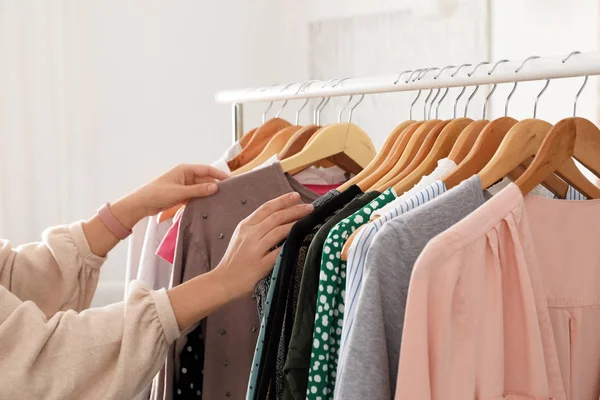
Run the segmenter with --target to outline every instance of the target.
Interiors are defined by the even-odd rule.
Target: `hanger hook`
[[[433,89],[430,89],[428,94],[425,100],[423,111],[424,109],[423,118],[425,120],[429,119],[428,118],[427,106],[433,92]],[[417,80],[421,80],[428,72],[436,70],[440,70],[439,69],[438,67],[432,67],[424,70],[416,79]],[[438,91],[439,93],[439,88]]]
[[[262,123],[264,124],[266,121],[266,116],[268,112],[272,107],[274,102],[272,101],[271,101],[268,106],[265,110],[262,115]],[[265,87],[261,88],[263,89],[259,89],[259,92],[263,92],[267,90],[268,87]],[[274,87],[279,86],[279,84],[275,84],[275,85],[268,86],[270,87]]]
[[[466,90],[466,86],[463,86],[462,90],[456,98],[454,103],[453,112],[453,118],[457,118],[456,117],[457,106],[460,99],[463,95]],[[465,63],[457,67],[456,71],[450,75],[452,78],[456,76],[460,70],[464,67],[472,66],[473,65],[469,63]]]
[[[443,95],[441,97],[436,106],[435,117],[437,120],[439,113],[439,109],[440,105],[442,102],[446,97],[449,91],[449,88],[445,88]],[[453,65],[450,65],[443,67],[435,77],[434,75],[434,80],[437,80],[441,75],[444,71],[450,68],[454,68],[457,66]],[[430,107],[430,111],[431,113],[431,109]],[[432,105],[433,107],[433,102]]]
[[[486,120],[487,111],[487,107],[490,99],[497,87],[497,84],[494,84],[488,95],[485,99],[483,108],[482,119]],[[503,63],[509,62],[509,60],[507,59],[503,59],[499,61],[498,61],[488,73],[489,76],[493,75],[492,74],[498,66],[499,65]]]
[[[585,77],[582,85],[578,91],[574,98],[573,109],[573,117],[576,117],[577,104],[578,100],[579,97],[586,85],[588,81],[588,76],[586,75]],[[578,51],[572,51],[566,58],[562,60],[562,63],[566,63],[573,55],[579,54],[582,52]]]
[[[338,114],[338,123],[342,122],[341,121],[342,116],[343,112],[350,104],[353,98],[353,95],[350,95],[348,100],[342,107]]]
[[[513,86],[506,100],[505,105],[505,112],[504,117],[508,116],[508,107],[510,100],[515,92],[518,85],[518,82],[514,82]],[[515,73],[519,73],[520,71],[528,61],[540,58],[539,56],[531,56],[527,58],[526,58],[519,67],[515,69]]]
[[[537,96],[535,101],[534,104],[533,114],[533,118],[536,118],[538,102],[543,93],[545,92],[549,85],[550,81],[550,79],[547,79],[545,84],[544,86]]]
[[[436,89],[436,93],[431,101],[427,115],[427,120],[431,119],[431,112],[438,97],[441,92],[441,90],[442,89],[438,88]]]
[[[280,115],[286,106],[289,100],[290,99],[286,99],[279,110],[276,114],[276,118],[279,118]],[[281,91],[281,93],[282,93],[290,87],[299,83],[289,83],[291,84],[287,84]],[[302,83],[301,86],[299,87],[302,87]]]
[[[464,117],[467,117],[468,109],[469,106],[471,101],[474,97],[478,91],[479,87],[479,85],[477,85],[471,94],[468,98],[464,109]],[[475,67],[474,67],[472,71],[467,74],[469,78],[473,75],[480,66],[490,64],[490,62],[486,61],[478,63]]]
[[[412,70],[406,70],[404,71],[403,71],[399,74],[397,78],[394,82],[394,84],[397,84],[400,80],[403,74],[412,72]]]
[[[412,120],[412,114],[413,108],[420,96],[422,91],[420,90],[419,89],[417,95],[411,104],[409,111],[409,120]],[[418,74],[417,75],[424,69],[418,69],[414,71],[413,71],[409,77],[405,82],[405,83],[409,83],[409,82],[412,78],[414,74]]]
[[[295,122],[296,127],[299,123],[299,119],[301,111],[305,108],[309,101],[309,98],[306,98],[304,102],[300,108],[296,111]],[[311,85],[316,82],[318,82],[318,80],[313,80],[306,82],[301,85],[296,93],[297,96],[301,91],[308,88]]]
[[[352,115],[354,110],[363,100],[365,96],[365,94],[362,94],[358,102],[353,106],[350,109],[348,123],[352,122],[351,121]]]
[[[316,125],[320,125],[320,116],[321,112],[323,109],[328,103],[330,99],[330,97],[323,97],[319,103],[317,105],[313,111],[313,123]],[[321,88],[325,88],[327,85],[331,84],[340,78],[332,78],[325,82],[321,87]]]

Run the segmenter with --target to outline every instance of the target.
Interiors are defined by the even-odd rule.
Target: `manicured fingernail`
[[[294,192],[290,194],[290,199],[295,200],[299,199],[300,195],[298,194],[300,193]]]
[[[305,210],[308,212],[312,212],[314,210],[314,206],[312,204],[309,204],[305,205]]]
[[[208,185],[207,189],[209,193],[212,193],[217,191],[218,187],[216,184],[212,184]]]

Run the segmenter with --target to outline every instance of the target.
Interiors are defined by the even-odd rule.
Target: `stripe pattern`
[[[399,203],[395,208],[391,209],[384,213],[377,219],[367,224],[356,236],[350,247],[348,255],[346,277],[346,288],[345,311],[342,329],[342,336],[338,360],[339,358],[337,377],[342,372],[344,355],[347,342],[354,320],[358,298],[360,292],[367,254],[369,247],[377,233],[383,226],[387,222],[437,197],[446,192],[446,185],[440,180],[434,182],[429,186],[411,196],[404,201]]]

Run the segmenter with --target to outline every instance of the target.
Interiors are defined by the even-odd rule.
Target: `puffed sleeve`
[[[164,362],[168,348],[180,334],[166,290],[154,291],[148,290],[142,282],[133,281],[127,301],[100,308],[89,309],[78,313],[74,310],[60,311],[49,318],[31,301],[24,302],[0,285],[0,380],[0,398],[55,399],[131,399],[149,384]]]
[[[18,298],[23,301],[33,301],[48,318],[59,311],[71,309],[79,311],[89,307],[98,283],[100,268],[106,258],[95,256],[91,250],[82,228],[82,223],[78,222],[67,226],[61,226],[49,229],[43,233],[41,242],[14,247],[8,241],[0,240],[0,284]]]

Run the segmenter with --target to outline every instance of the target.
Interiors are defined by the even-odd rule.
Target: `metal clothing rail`
[[[521,61],[511,61],[505,60],[495,63],[488,62],[447,66],[429,67],[404,71],[395,75],[359,78],[346,78],[321,82],[315,81],[267,87],[220,91],[215,96],[217,104],[233,103],[233,122],[235,139],[240,138],[243,130],[243,103],[339,96],[383,93],[482,85],[596,75],[600,75],[600,52],[579,53],[574,52],[569,55],[546,57],[533,56]]]

